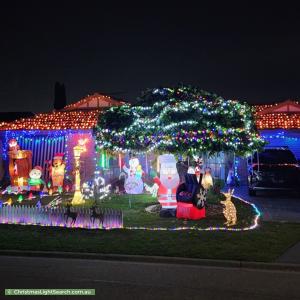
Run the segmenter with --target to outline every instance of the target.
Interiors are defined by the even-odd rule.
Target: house
[[[83,182],[93,177],[95,170],[105,170],[105,177],[112,179],[119,176],[121,169],[121,156],[109,156],[107,152],[97,153],[95,149],[95,142],[92,132],[94,127],[97,123],[98,117],[102,110],[114,106],[118,106],[126,103],[107,96],[96,93],[85,98],[73,104],[67,105],[64,109],[47,113],[41,113],[34,116],[20,119],[13,122],[0,122],[0,148],[2,164],[0,160],[0,180],[6,172],[8,176],[8,142],[12,139],[16,139],[21,149],[32,151],[32,166],[41,166],[43,170],[43,178],[47,181],[49,177],[48,166],[56,153],[63,153],[66,163],[66,178],[72,181],[74,166],[73,148],[79,139],[87,139],[86,150],[81,156],[81,177]],[[300,103],[288,100],[281,103],[270,105],[255,105],[255,111],[256,125],[261,135],[268,141],[270,146],[288,146],[294,153],[296,157],[300,160]],[[247,181],[247,171],[246,160],[234,156],[230,157],[221,153],[213,157],[204,157],[204,164],[210,167],[215,177],[225,180],[230,166],[234,162],[235,173],[239,176],[242,183]],[[143,169],[148,175],[155,162],[154,153],[139,156]],[[124,159],[128,162],[128,156]]]
[[[2,160],[0,174],[8,174],[8,142],[12,139],[16,139],[20,149],[32,151],[32,166],[41,166],[43,171],[43,178],[47,181],[49,177],[48,167],[50,162],[56,153],[63,153],[66,164],[66,178],[71,177],[74,169],[73,147],[77,144],[79,139],[87,139],[86,147],[87,151],[82,153],[81,160],[82,180],[86,180],[92,177],[98,165],[105,165],[107,158],[106,154],[101,155],[96,153],[94,140],[92,134],[92,129],[97,123],[98,117],[102,110],[114,106],[118,106],[125,103],[108,96],[95,93],[73,104],[67,105],[64,109],[47,113],[39,113],[32,117],[19,119],[13,122],[4,122],[0,123],[0,150]]]
[[[258,129],[260,133],[265,139],[269,143],[268,146],[285,146],[289,148],[295,155],[298,160],[300,159],[300,105],[297,101],[287,100],[283,102],[270,105],[255,105],[256,114],[255,112],[256,124]]]

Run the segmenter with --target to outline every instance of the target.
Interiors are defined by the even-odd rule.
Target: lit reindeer
[[[65,213],[64,214],[66,225],[67,223],[69,218],[71,218],[71,222],[70,225],[74,225],[76,221],[78,213],[76,212],[71,212],[71,205],[69,202],[67,205],[67,209]]]
[[[225,201],[221,201],[221,205],[222,203],[225,207],[223,208],[223,212],[224,216],[226,219],[225,225],[230,226],[236,225],[237,219],[236,212],[236,208],[232,201],[231,200],[232,194],[233,196],[234,189],[232,190],[229,189],[227,193],[222,193],[225,195],[226,199]]]
[[[102,227],[103,227],[104,219],[104,214],[102,212],[98,213],[96,212],[96,208],[97,207],[93,206],[90,208],[91,212],[90,219],[93,225],[94,225],[96,219],[99,219],[99,224],[100,222]]]

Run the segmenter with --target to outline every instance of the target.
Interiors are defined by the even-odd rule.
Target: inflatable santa
[[[158,156],[159,169],[160,177],[154,177],[153,181],[159,186],[158,191],[159,201],[163,209],[176,209],[177,205],[176,196],[176,190],[178,185],[180,181],[176,166],[176,160],[173,154],[166,154]]]

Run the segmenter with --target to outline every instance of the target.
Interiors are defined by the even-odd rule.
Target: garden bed
[[[123,211],[124,219],[124,227],[139,227],[169,229],[188,227],[196,229],[200,229],[220,227],[225,227],[225,221],[220,204],[208,202],[207,213],[207,217],[203,219],[192,221],[194,220],[187,220],[172,218],[164,218],[160,217],[158,211],[155,213],[146,212],[146,208],[152,205],[156,205],[158,202],[149,195],[123,195],[119,196],[111,196],[110,200],[105,201],[99,205],[100,207],[120,209]],[[237,224],[231,227],[236,229],[247,228],[253,225],[257,213],[251,205],[236,198],[231,199],[237,208]]]

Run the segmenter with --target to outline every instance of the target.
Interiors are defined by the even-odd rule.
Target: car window
[[[292,152],[288,150],[279,150],[269,149],[259,153],[259,163],[272,164],[280,164],[287,163],[292,164],[297,163],[296,159]],[[254,155],[253,159],[253,163],[257,163],[257,155]]]

